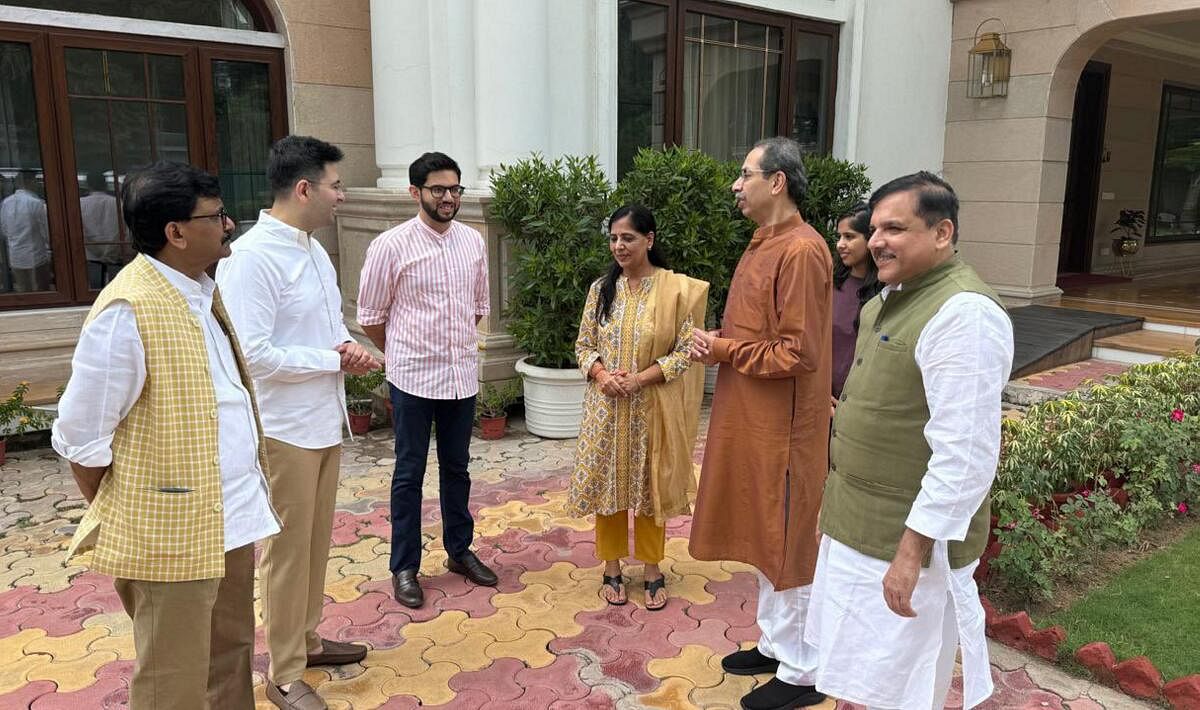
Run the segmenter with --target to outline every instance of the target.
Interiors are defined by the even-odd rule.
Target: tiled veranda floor
[[[434,466],[427,480],[425,514],[426,553],[421,571],[428,601],[422,610],[408,610],[391,600],[387,564],[387,502],[391,469],[390,436],[382,430],[345,447],[327,582],[327,602],[321,633],[338,639],[367,642],[373,649],[361,665],[310,670],[306,677],[334,708],[405,708],[420,705],[454,708],[737,708],[739,697],[764,679],[726,676],[719,669],[720,656],[755,640],[755,578],[743,564],[696,562],[686,553],[690,518],[678,519],[668,529],[666,572],[672,597],[666,610],[650,613],[641,606],[640,569],[631,566],[633,604],[608,608],[595,593],[599,578],[590,520],[568,518],[563,512],[574,441],[545,441],[517,432],[498,442],[474,441],[472,448],[478,555],[500,571],[498,588],[478,588],[444,571]],[[108,580],[76,563],[65,567],[62,552],[83,507],[66,466],[48,450],[12,453],[0,477],[0,708],[123,708],[133,655],[131,629]],[[1135,703],[1001,648],[995,657],[998,692],[987,708],[1056,708],[1139,707]],[[256,672],[266,670],[260,630]],[[259,707],[269,709],[256,678]]]

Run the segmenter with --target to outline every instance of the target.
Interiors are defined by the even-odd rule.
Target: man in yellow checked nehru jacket
[[[137,659],[129,687],[132,710],[253,709],[251,664],[254,644],[253,543],[280,531],[264,475],[267,466],[252,382],[216,286],[205,271],[228,254],[234,224],[224,210],[217,179],[187,164],[159,162],[127,175],[122,186],[123,215],[136,256],[99,294],[82,330],[52,436],[53,448],[69,461],[76,481],[89,506],[72,541],[67,557],[94,545],[91,568],[113,577],[116,590],[132,622]]]

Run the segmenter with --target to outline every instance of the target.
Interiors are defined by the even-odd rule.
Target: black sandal
[[[646,594],[646,605],[645,607],[647,611],[657,611],[663,609],[667,604],[669,598],[664,598],[663,602],[657,606],[652,606],[652,600],[658,591],[665,589],[665,574],[652,581],[648,580],[644,581],[644,587]]]
[[[624,588],[624,580],[622,574],[614,576],[602,575],[602,587],[607,585],[613,589],[618,594],[622,594],[625,592]],[[628,597],[619,601],[615,601],[608,598],[601,594],[601,595],[609,605],[616,606],[620,606],[625,605],[628,601]]]

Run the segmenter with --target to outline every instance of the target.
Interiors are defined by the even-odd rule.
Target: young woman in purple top
[[[876,265],[867,247],[869,235],[869,212],[866,204],[860,202],[840,217],[837,226],[838,239],[836,249],[839,257],[834,264],[833,321],[833,371],[832,394],[835,399],[839,397],[850,368],[853,363],[861,307],[882,290],[883,284],[878,281]]]

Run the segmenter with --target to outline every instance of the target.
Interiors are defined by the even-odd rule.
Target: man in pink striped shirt
[[[469,448],[477,390],[477,322],[490,312],[486,248],[480,232],[454,220],[462,202],[461,170],[455,161],[444,154],[431,151],[410,164],[410,193],[420,206],[417,216],[380,235],[369,246],[362,271],[358,303],[358,321],[372,341],[384,352],[392,404],[395,439],[395,462],[391,498],[392,540],[390,562],[395,600],[413,609],[425,601],[417,577],[421,553],[421,495],[432,423],[436,423],[440,503],[448,569],[480,585],[495,586],[498,577],[470,550],[475,525],[467,504],[471,485],[468,469]]]

